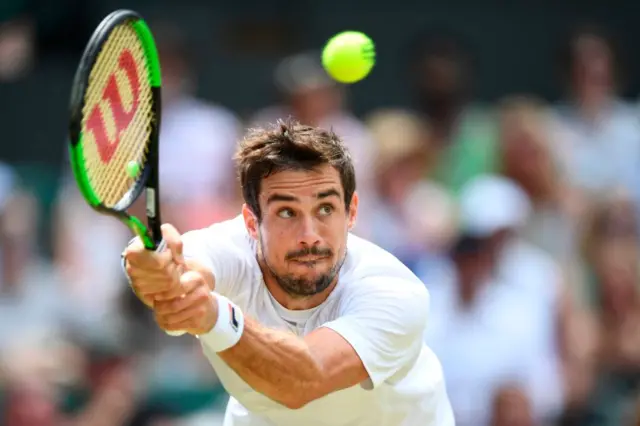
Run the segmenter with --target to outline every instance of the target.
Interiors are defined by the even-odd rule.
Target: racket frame
[[[161,77],[158,53],[151,31],[140,15],[131,10],[121,9],[110,13],[96,28],[85,49],[74,77],[70,101],[69,145],[72,170],[81,193],[90,206],[99,213],[116,217],[140,237],[146,249],[156,250],[162,241],[159,193],[159,134],[161,114]],[[135,183],[115,206],[107,207],[99,200],[92,188],[87,175],[83,167],[84,161],[82,141],[82,123],[86,92],[88,88],[91,71],[102,48],[115,28],[126,23],[132,25],[144,50],[147,63],[147,81],[150,81],[152,97],[151,108],[154,117],[150,124],[151,128],[149,138],[146,162]],[[139,219],[126,211],[140,196],[145,191],[148,227]]]

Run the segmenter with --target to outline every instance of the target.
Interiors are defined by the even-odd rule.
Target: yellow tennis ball
[[[372,40],[368,36],[361,32],[353,31],[345,31],[334,36],[328,41],[323,50],[322,55],[322,62],[325,69],[332,78],[342,83],[353,83],[361,80],[369,74],[375,63],[375,46]]]

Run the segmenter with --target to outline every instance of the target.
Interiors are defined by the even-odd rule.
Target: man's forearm
[[[267,328],[249,318],[245,318],[244,332],[239,342],[234,346],[218,354],[241,378],[257,391],[274,400],[290,408],[299,408],[317,396],[322,376],[322,367],[314,358],[308,346],[303,340],[292,334]]]

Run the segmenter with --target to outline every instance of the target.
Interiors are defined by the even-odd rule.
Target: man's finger
[[[168,250],[171,254],[173,261],[178,264],[184,264],[183,249],[182,239],[180,234],[174,226],[170,224],[163,224],[161,227],[162,234]]]
[[[171,291],[178,287],[178,280],[170,275],[164,274],[160,275],[152,274],[142,275],[139,277],[131,277],[132,286],[136,291],[147,294],[156,294]]]
[[[138,267],[134,265],[128,264],[126,266],[126,271],[130,279],[136,282],[152,283],[155,281],[161,281],[174,280],[177,284],[178,280],[178,275],[175,269],[175,265],[169,264],[165,269],[150,269]]]
[[[127,265],[126,269],[131,281],[133,287],[139,292],[147,294],[155,294],[173,291],[179,287],[180,268],[170,262],[163,270],[147,270]]]
[[[197,335],[195,331],[193,331],[192,320],[188,320],[180,324],[172,325],[163,324],[157,321],[158,326],[163,330],[168,333],[173,332],[177,332],[188,333],[193,335]]]
[[[170,300],[161,300],[155,299],[154,310],[158,315],[168,315],[177,313],[189,308],[193,303],[193,302],[189,296],[189,294],[183,293],[174,298]]]
[[[172,288],[171,283],[161,283],[156,289],[152,286],[148,286],[140,289],[135,289],[138,293],[148,298],[152,298],[156,302],[158,299],[157,295],[174,290],[166,290]],[[179,297],[180,295],[179,293],[174,297]]]
[[[169,326],[184,325],[184,323],[197,317],[201,315],[201,311],[198,306],[193,306],[178,312],[164,315],[158,314],[160,320],[164,325]]]
[[[182,288],[178,286],[164,292],[154,293],[154,298],[158,303],[175,299],[185,294],[185,292]]]
[[[174,323],[172,324],[166,323],[164,318],[158,318],[157,316],[156,320],[157,324],[165,331],[182,331],[186,332],[190,334],[195,334],[196,324],[196,320],[192,317],[189,318],[181,322]]]
[[[157,297],[154,308],[158,313],[167,314],[171,314],[183,311],[193,305],[200,304],[205,301],[203,297],[208,295],[202,291],[196,292],[196,290],[202,288],[201,276],[196,272],[189,271],[181,276],[179,289],[182,293],[177,297],[170,300],[161,300]]]
[[[160,253],[137,247],[127,247],[124,252],[123,255],[125,259],[127,268],[137,268],[147,270],[163,270],[172,260],[172,255],[168,252],[160,252]]]

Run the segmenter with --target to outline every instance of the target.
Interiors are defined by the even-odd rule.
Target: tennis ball
[[[353,83],[363,79],[367,76],[373,67],[375,62],[375,46],[371,39],[363,33],[355,31],[345,31],[334,36],[328,41],[323,50],[322,55],[322,64],[329,75],[334,79],[342,83]]]
[[[140,171],[140,166],[138,162],[134,160],[127,162],[126,169],[126,171],[129,177],[133,178],[137,177]]]

